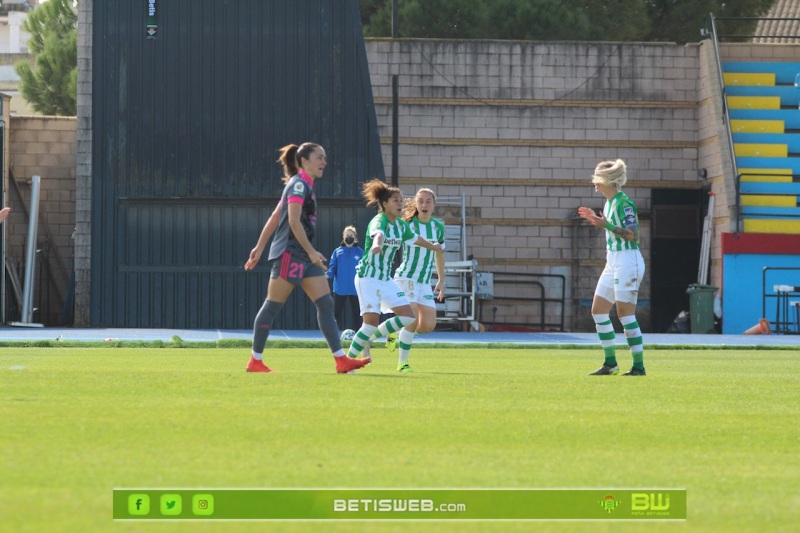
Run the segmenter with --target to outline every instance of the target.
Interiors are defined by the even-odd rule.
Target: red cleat
[[[254,372],[271,373],[274,371],[268,367],[264,364],[263,360],[256,360],[252,355],[247,365],[246,370],[248,372]]]
[[[372,362],[370,357],[355,359],[344,356],[340,357],[335,357],[337,374],[338,373],[344,374],[361,368]]]

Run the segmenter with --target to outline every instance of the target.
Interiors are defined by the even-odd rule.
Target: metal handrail
[[[771,176],[775,177],[784,175],[764,173],[741,173],[736,176],[735,187],[736,195],[735,202],[735,209],[737,216],[741,216],[744,209],[740,201],[742,193],[741,190],[742,182],[742,178],[747,177],[760,177]],[[794,219],[800,218],[800,215],[793,213],[779,214],[751,212],[750,216],[767,216]],[[746,193],[744,194],[757,195],[759,193]],[[770,195],[775,195],[778,193],[763,193]]]
[[[734,212],[735,222],[734,220],[736,232],[734,233],[740,233],[740,229],[744,229],[739,227],[739,221],[742,217],[742,212],[740,188],[742,175],[737,173],[734,177],[735,183],[735,207]]]
[[[704,27],[704,33],[710,36],[713,46],[715,61],[717,69],[717,76],[721,94],[721,112],[725,128],[729,152],[729,158],[735,182],[737,183],[740,178],[736,161],[734,146],[726,97],[726,93],[719,49],[718,37],[715,20],[713,13],[709,13],[708,18],[710,22],[710,34]],[[740,228],[739,203],[738,193],[736,200],[737,204],[735,214],[734,226],[738,232]],[[732,19],[735,17],[724,17],[724,19]]]
[[[493,272],[495,292],[493,298],[485,300],[479,300],[478,322],[490,326],[516,326],[535,327],[559,331],[564,331],[566,296],[566,276],[559,274],[540,274],[517,272]],[[490,321],[483,321],[483,309],[485,303],[494,302],[528,302],[532,304],[539,304],[540,321],[536,322],[497,322],[495,317]],[[535,288],[538,292],[538,297],[511,296],[499,295],[497,288],[505,285],[506,286]],[[556,279],[560,285],[557,297],[546,297],[547,290],[543,283],[532,278]],[[546,322],[546,306],[549,303],[560,305],[559,322]]]
[[[777,38],[800,39],[800,36],[796,35],[766,35],[746,34],[740,35],[736,34],[726,35],[717,34],[717,38],[736,39],[765,38]],[[798,17],[717,17],[716,20],[763,21],[799,21]]]
[[[789,302],[787,298],[791,297],[800,296],[800,286],[788,285],[787,282],[774,281],[773,292],[767,293],[767,281],[768,273],[777,271],[788,272],[796,272],[800,276],[800,267],[787,267],[767,266],[762,268],[762,317],[768,317],[767,308],[767,299],[775,298],[776,302],[775,318],[773,322],[775,327],[774,329],[775,333],[795,333],[800,334],[800,326],[797,332],[791,332],[790,329],[793,324],[788,315]],[[791,283],[800,282],[800,278],[796,278],[788,277]],[[775,290],[782,286],[784,290],[781,291]],[[800,307],[797,312],[800,313]],[[788,278],[780,278],[784,280]]]

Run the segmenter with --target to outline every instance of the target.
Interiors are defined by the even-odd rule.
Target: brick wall
[[[567,329],[591,329],[587,308],[604,261],[601,234],[575,221],[575,209],[581,205],[600,207],[603,203],[588,178],[598,161],[620,157],[627,161],[630,179],[625,189],[641,210],[643,255],[649,259],[650,192],[652,188],[698,188],[698,85],[700,78],[700,45],[589,43],[550,43],[495,41],[456,42],[429,40],[375,40],[366,43],[388,176],[391,172],[391,74],[400,76],[399,183],[409,195],[419,186],[432,186],[441,195],[466,194],[468,244],[481,269],[497,272],[520,271],[567,275]],[[646,281],[639,296],[643,301],[641,321],[646,328],[649,285]],[[508,308],[507,315],[519,314],[519,309]],[[556,305],[546,312],[558,313]]]
[[[713,226],[714,230],[711,243],[710,261],[711,265],[709,284],[721,288],[721,234],[732,230],[731,225],[730,206],[735,205],[735,187],[726,180],[726,176],[732,176],[733,171],[730,162],[730,151],[727,145],[727,135],[722,113],[722,102],[720,84],[713,48],[708,41],[704,41],[701,47],[700,61],[701,65],[698,87],[698,135],[699,141],[698,168],[706,170],[706,180],[711,184],[711,190],[715,195],[715,213]]]
[[[32,176],[37,175],[41,177],[39,205],[38,249],[34,287],[33,307],[39,309],[33,313],[33,322],[54,325],[60,322],[69,287],[73,246],[72,236],[75,225],[76,118],[70,117],[11,116],[9,129],[9,175],[7,197],[12,212],[7,223],[6,256],[17,268],[21,282],[24,277]],[[19,320],[20,316],[7,315],[7,320]],[[11,293],[11,286],[6,288]]]
[[[795,62],[800,61],[800,47],[796,44],[765,44],[753,45],[746,43],[728,43],[721,45],[720,51],[724,61],[748,61],[781,62]]]
[[[391,173],[391,74],[400,75],[400,185],[409,195],[421,186],[432,186],[440,196],[466,194],[468,251],[477,258],[481,269],[497,272],[537,272],[567,276],[567,328],[575,331],[592,329],[587,307],[605,259],[599,233],[575,220],[574,211],[578,205],[601,207],[603,200],[594,193],[588,177],[598,161],[620,157],[628,162],[630,180],[625,190],[639,206],[642,217],[642,254],[649,259],[651,188],[700,188],[699,169],[704,169],[718,197],[710,283],[720,283],[719,233],[731,230],[732,181],[724,143],[718,82],[715,78],[712,50],[706,41],[698,45],[478,41],[472,42],[376,39],[366,42],[387,175]],[[80,32],[79,53],[82,81],[79,93],[80,120],[77,207],[72,205],[69,223],[58,222],[63,256],[69,258],[72,243],[63,241],[71,233],[77,211],[77,260],[76,325],[88,324],[90,233],[90,82],[91,52],[86,32]],[[794,58],[798,49],[787,45],[725,45],[722,49],[724,58],[785,60]],[[538,309],[498,309],[498,320],[511,315],[539,321]],[[91,10],[80,5],[79,14],[84,28],[91,28]],[[560,309],[549,304],[547,321],[555,319]],[[649,299],[649,283],[645,281],[640,298]],[[647,307],[643,306],[640,321],[647,328]],[[26,151],[13,145],[11,158]],[[76,168],[73,154],[70,173]],[[71,200],[75,204],[74,179]]]
[[[92,154],[92,56],[93,8],[90,2],[80,2],[78,6],[78,29],[77,57],[79,74],[78,79],[77,111],[78,113],[76,190],[75,270],[75,325],[85,327],[90,324],[90,288],[92,243],[91,238]]]

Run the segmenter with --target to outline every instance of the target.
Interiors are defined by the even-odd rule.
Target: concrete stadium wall
[[[731,154],[727,141],[727,135],[723,119],[721,89],[713,48],[707,40],[701,44],[699,59],[700,63],[698,86],[698,168],[706,170],[706,179],[710,184],[712,192],[716,195],[710,258],[711,267],[710,271],[709,284],[718,287],[722,286],[722,269],[721,236],[723,232],[731,231],[732,220],[730,214],[731,207],[735,205],[735,188],[732,177],[733,171],[730,158]]]
[[[567,277],[566,328],[575,331],[592,330],[587,307],[605,259],[600,235],[573,216],[578,205],[600,207],[603,200],[594,193],[588,177],[597,162],[621,156],[628,164],[630,180],[625,189],[641,209],[643,255],[649,260],[651,191],[655,188],[698,188],[704,184],[697,171],[704,168],[717,198],[710,284],[721,284],[720,233],[732,230],[729,209],[734,199],[721,113],[721,102],[712,49],[707,42],[685,46],[649,43],[552,43],[494,41],[378,40],[366,41],[387,175],[391,174],[391,74],[400,76],[400,185],[408,195],[423,185],[433,187],[440,196],[466,194],[468,252],[477,258],[481,271],[561,274]],[[43,213],[57,220],[56,244],[67,264],[73,252],[71,236],[78,215],[75,255],[77,267],[76,326],[87,320],[90,241],[89,189],[91,170],[84,148],[76,176],[75,119],[13,117],[10,130],[11,139],[29,139],[12,141],[10,159],[16,178],[43,175]],[[28,142],[38,138],[31,130],[57,130],[72,127],[71,158],[62,153],[65,169],[55,173],[32,164]],[[723,59],[795,60],[798,50],[792,45],[722,45]],[[90,121],[90,85],[84,78],[78,100],[84,108],[81,120]],[[540,320],[536,309],[518,308],[512,311],[521,319]],[[646,327],[649,284],[642,286],[642,324]],[[21,235],[9,235],[10,253],[20,255]],[[90,50],[82,41],[80,62],[91,66]],[[81,10],[84,25],[91,27],[91,13]],[[560,309],[550,305],[548,321],[555,319]],[[13,217],[9,228],[22,222]],[[18,217],[21,207],[12,203]]]
[[[399,184],[410,195],[420,186],[431,186],[441,195],[466,194],[468,247],[482,269],[497,272],[535,272],[568,276],[567,329],[575,330],[592,329],[588,306],[605,259],[601,234],[575,220],[575,209],[581,205],[600,207],[604,201],[594,191],[588,177],[598,162],[619,157],[628,163],[629,181],[625,189],[641,210],[643,255],[649,261],[651,190],[655,188],[698,188],[698,91],[701,77],[700,46],[640,43],[570,43],[497,41],[368,40],[367,48],[387,171],[391,176],[391,75],[399,75]],[[647,327],[649,283],[645,281],[640,294],[643,326]],[[506,309],[506,315],[529,316],[535,309]],[[559,307],[550,305],[547,313],[556,314]]]

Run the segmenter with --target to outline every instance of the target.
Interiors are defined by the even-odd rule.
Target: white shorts
[[[605,268],[601,275],[596,288],[595,295],[614,303],[618,301],[636,304],[638,299],[638,290],[642,282],[645,272],[644,260],[639,250],[624,250],[622,251],[607,251]]]
[[[409,301],[402,289],[397,286],[393,280],[382,281],[372,278],[362,278],[355,276],[355,286],[359,301],[360,307],[360,312],[362,316],[366,313],[375,313],[380,314],[383,309],[389,309],[409,305]]]
[[[433,308],[435,309],[436,305],[433,293],[433,287],[429,284],[422,284],[407,278],[395,278],[394,280],[397,286],[403,291],[410,302],[415,304]]]

